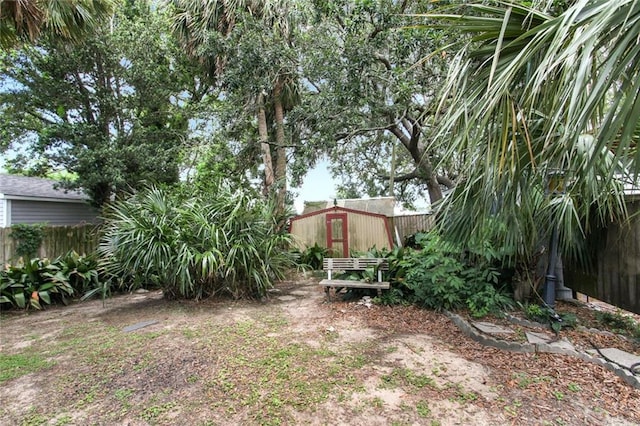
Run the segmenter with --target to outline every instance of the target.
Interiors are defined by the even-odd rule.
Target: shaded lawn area
[[[640,392],[630,388],[606,370],[565,357],[542,354],[514,354],[483,347],[463,336],[444,315],[409,307],[365,307],[356,303],[323,303],[322,291],[313,280],[282,284],[266,303],[219,301],[189,302],[165,301],[159,293],[135,294],[108,299],[105,306],[95,301],[28,314],[13,313],[2,316],[0,363],[0,424],[97,424],[167,425],[288,424],[522,424],[631,424],[640,422]],[[132,332],[123,332],[124,327],[151,319],[159,322]]]

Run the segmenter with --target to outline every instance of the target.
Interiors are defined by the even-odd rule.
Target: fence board
[[[396,229],[401,242],[403,242],[409,236],[417,232],[424,231],[429,231],[434,225],[434,215],[424,214],[418,214],[414,215],[395,216],[392,221],[393,225]]]
[[[83,225],[81,226],[54,226],[45,228],[43,241],[38,251],[38,257],[44,257],[52,259],[64,254],[70,250],[74,250],[80,254],[90,254],[97,248],[99,236],[99,228],[95,225]],[[15,251],[15,242],[11,236],[11,228],[0,228],[0,260],[5,264],[15,262],[17,258]]]
[[[574,265],[569,265],[565,274],[565,285],[570,288],[626,310],[640,314],[640,260],[640,201],[634,201],[627,204],[628,212],[633,218],[628,225],[611,224],[603,231],[589,237],[588,242],[595,254],[594,264],[588,268],[584,268]]]

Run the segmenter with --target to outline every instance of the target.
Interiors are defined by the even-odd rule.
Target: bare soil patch
[[[40,312],[3,314],[0,326],[0,357],[39,357],[44,363],[0,384],[0,424],[13,425],[113,425],[213,425],[254,424],[481,425],[525,424],[542,425],[640,424],[640,392],[628,386],[608,370],[573,358],[547,354],[516,354],[485,347],[467,338],[444,315],[411,307],[389,307],[342,302],[326,303],[316,280],[303,279],[279,284],[266,302],[213,300],[199,302],[166,301],[159,292],[121,296],[105,301],[92,301]],[[146,320],[157,323],[126,333],[123,328]]]

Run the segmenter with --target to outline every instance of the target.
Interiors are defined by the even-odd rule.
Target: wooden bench
[[[381,293],[381,289],[390,289],[390,283],[382,280],[382,272],[389,269],[388,261],[382,258],[325,258],[323,261],[323,270],[327,271],[327,279],[321,280],[319,284],[325,288],[325,292],[327,296],[327,300],[330,300],[330,289],[334,288],[337,293],[342,288],[368,288],[377,289],[379,296]],[[351,280],[333,279],[333,275],[334,271],[364,271],[370,269],[377,270],[377,281],[372,282]]]

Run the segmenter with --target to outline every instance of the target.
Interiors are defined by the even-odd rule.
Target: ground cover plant
[[[283,232],[274,202],[257,197],[253,191],[234,187],[220,181],[213,192],[196,192],[192,195],[186,195],[182,192],[150,188],[111,205],[107,210],[103,234],[98,250],[104,270],[117,287],[159,286],[167,297],[193,298],[198,299],[223,292],[234,297],[263,297],[276,279],[283,279],[285,273],[295,266],[295,257],[289,250],[291,241],[289,234]]]

